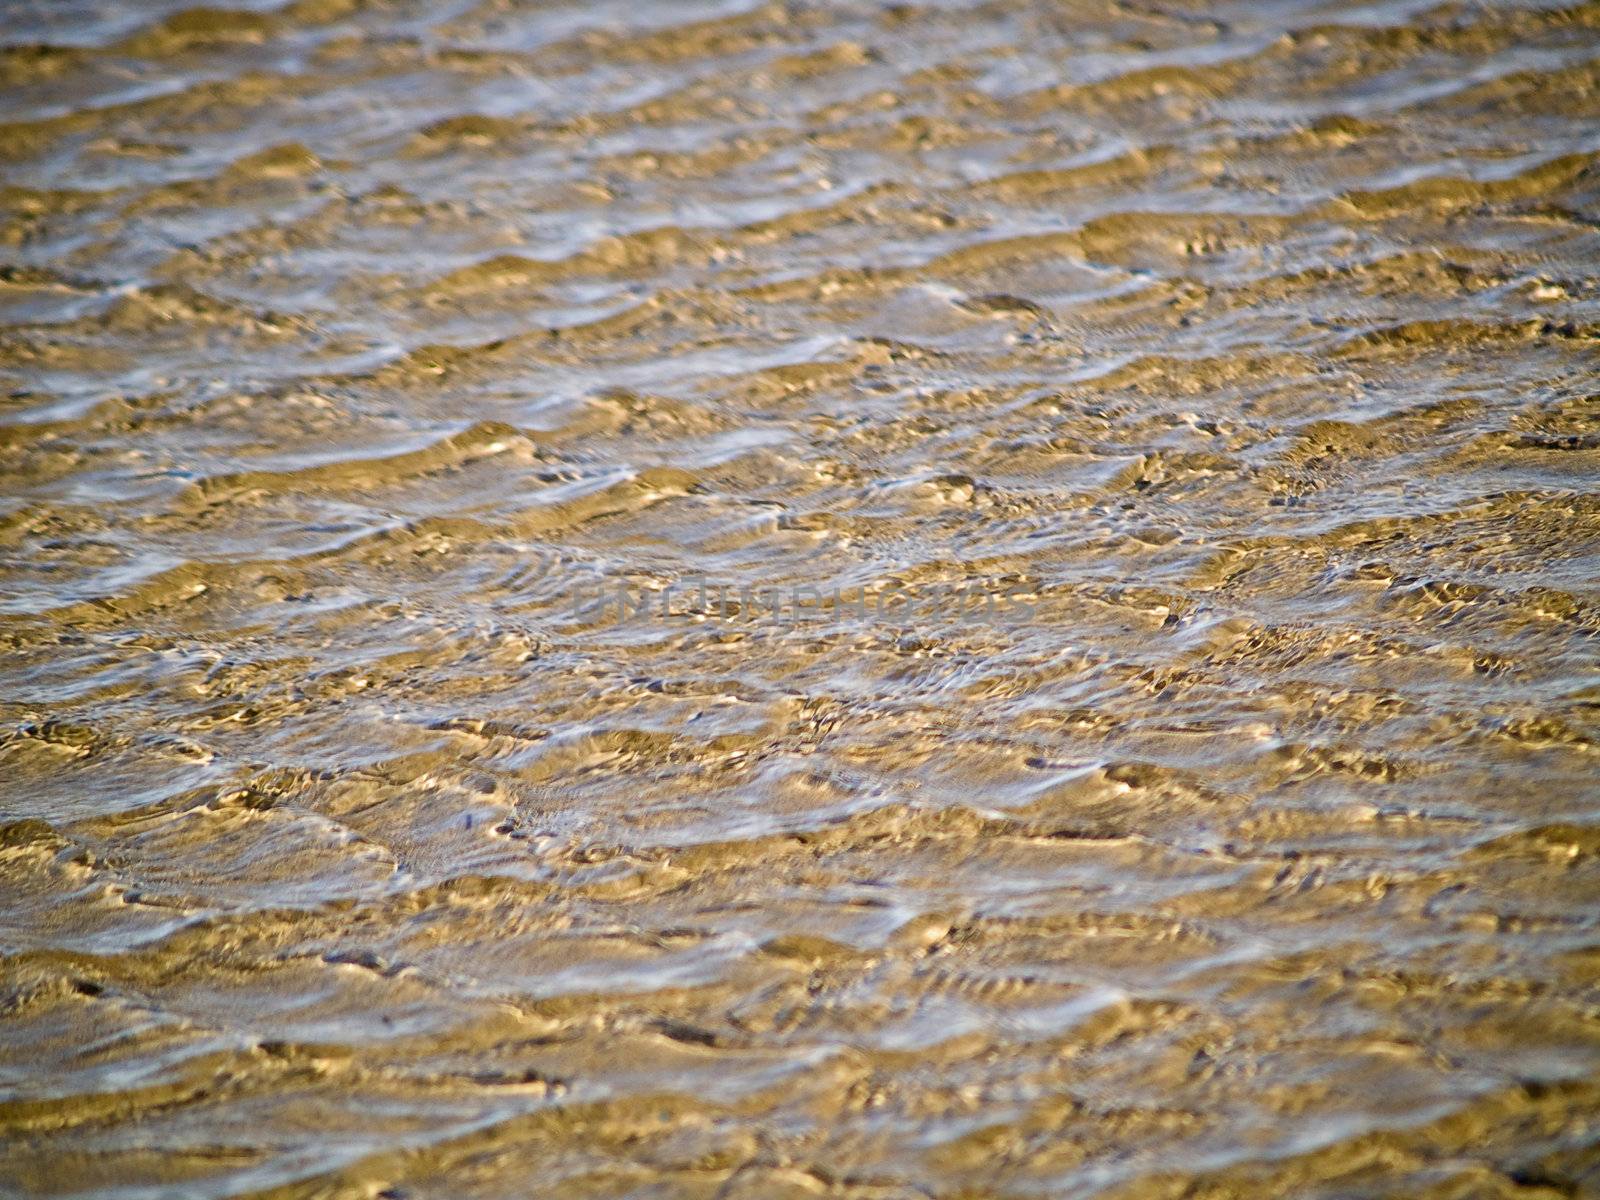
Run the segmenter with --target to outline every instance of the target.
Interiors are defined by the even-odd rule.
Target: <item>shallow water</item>
[[[535,3],[318,0],[183,12],[174,3],[12,2],[3,6],[0,230],[0,1194],[150,1197],[1536,1197],[1600,1193],[1600,396],[1600,5],[1368,3]]]

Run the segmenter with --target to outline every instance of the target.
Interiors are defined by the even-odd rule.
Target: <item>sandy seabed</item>
[[[1600,1190],[1600,4],[1148,0],[830,3],[316,0],[185,11],[167,0],[0,2],[0,1194],[19,1197],[699,1200],[1570,1198]]]

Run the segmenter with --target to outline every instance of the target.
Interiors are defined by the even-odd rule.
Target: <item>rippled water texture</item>
[[[166,0],[9,0],[0,55],[0,1194],[118,1198],[911,1198],[1552,1197],[1600,1193],[1600,3],[1069,2],[313,0],[183,12]]]

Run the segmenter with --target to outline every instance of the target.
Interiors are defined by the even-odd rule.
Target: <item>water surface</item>
[[[1391,2],[559,3],[308,0],[195,10],[164,2],[10,2],[0,37],[0,1193],[100,1197],[855,1197],[1555,1197],[1600,1192],[1600,398],[1600,4]]]

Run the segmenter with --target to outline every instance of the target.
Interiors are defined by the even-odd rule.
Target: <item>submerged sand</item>
[[[558,3],[313,0],[222,9],[72,0],[6,6],[0,83],[0,1192],[24,1196],[489,1198],[1550,1197],[1600,1193],[1600,4],[1062,2]]]

